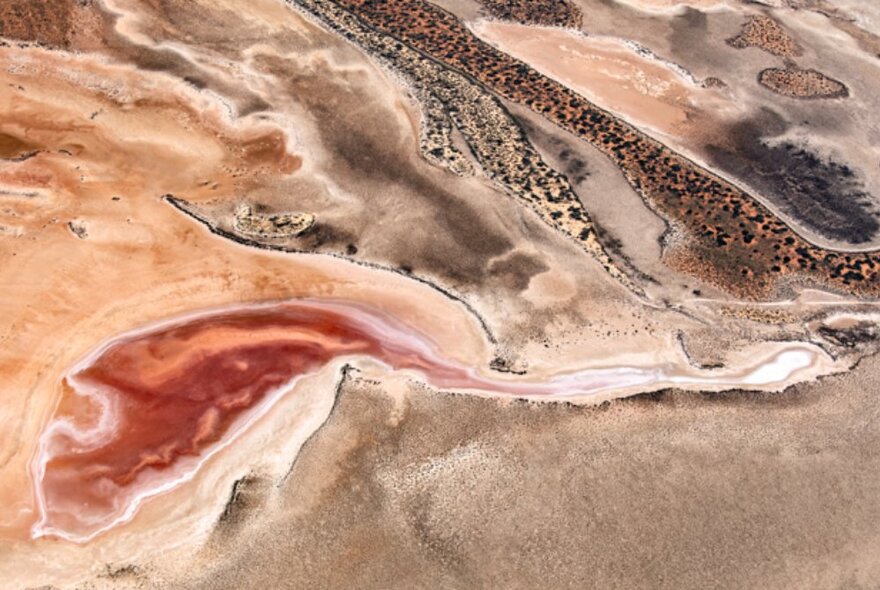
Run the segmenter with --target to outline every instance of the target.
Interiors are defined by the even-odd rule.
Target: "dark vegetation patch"
[[[727,40],[728,45],[740,49],[755,47],[774,55],[786,57],[793,57],[801,55],[803,51],[799,45],[784,29],[777,21],[766,15],[751,16],[744,24],[741,32],[736,36]]]
[[[871,343],[877,340],[880,335],[876,324],[869,322],[859,322],[853,326],[846,328],[835,328],[827,326],[823,326],[818,329],[818,333],[822,338],[831,343],[844,348],[854,348],[860,345]]]
[[[560,151],[558,155],[564,166],[563,171],[571,180],[575,184],[583,183],[590,175],[587,163],[582,159],[572,153],[567,147]]]
[[[297,240],[297,244],[303,251],[308,251],[331,250],[335,252],[344,250],[356,237],[352,232],[331,223],[317,221],[310,229]]]
[[[818,247],[793,232],[786,223],[755,198],[649,137],[560,84],[476,38],[454,15],[424,0],[398,0],[395,4],[365,0],[298,0],[314,11],[335,10],[341,6],[366,24],[430,56],[456,71],[461,71],[505,99],[522,104],[566,130],[594,145],[615,163],[635,190],[683,236],[664,255],[664,261],[677,270],[695,275],[741,297],[760,299],[779,295],[795,281],[827,286],[843,291],[877,295],[880,291],[880,257],[876,252],[842,253]],[[863,236],[872,234],[870,220],[862,215],[857,223]],[[687,13],[687,18],[704,19],[705,15]],[[830,182],[819,173],[816,185]]]
[[[745,178],[769,200],[804,227],[826,238],[854,244],[864,243],[875,237],[880,226],[873,200],[865,190],[864,184],[855,171],[845,164],[820,157],[808,149],[786,141],[771,145],[765,138],[766,128],[762,121],[746,120],[733,125],[727,135],[733,147],[727,148],[711,145],[707,147],[714,164],[736,177]]]
[[[552,134],[544,131],[525,116],[515,116],[516,122],[523,130],[528,138],[539,147],[543,145],[548,152],[555,152],[560,164],[559,168],[570,180],[571,184],[579,184],[585,181],[591,174],[588,163],[577,154],[571,144]]]
[[[817,400],[816,394],[798,386],[791,386],[780,392],[753,391],[736,388],[717,392],[704,392],[667,389],[635,395],[610,402],[612,406],[661,406],[669,408],[701,406],[710,407],[748,408],[756,410],[784,409],[812,404]]]
[[[792,98],[811,99],[845,98],[849,96],[849,91],[843,83],[813,69],[801,69],[793,67],[785,68],[770,68],[762,70],[758,76],[758,81],[761,85],[778,94]]]
[[[487,10],[492,17],[504,20],[508,20],[524,24],[573,28],[580,28],[582,17],[580,9],[569,0],[478,0]]]
[[[521,252],[515,252],[503,259],[493,261],[489,267],[489,272],[507,288],[517,292],[527,289],[532,278],[533,277],[550,269],[545,262],[540,259]]]

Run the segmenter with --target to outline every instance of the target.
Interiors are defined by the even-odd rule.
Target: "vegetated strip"
[[[567,88],[476,38],[454,15],[424,0],[309,0],[315,4],[336,4],[351,12],[368,25],[395,38],[475,80],[506,99],[523,104],[568,131],[590,142],[619,166],[630,185],[683,237],[668,250],[665,261],[675,268],[700,277],[738,295],[757,299],[772,296],[782,278],[799,280],[868,296],[880,293],[880,257],[876,252],[850,253],[837,252],[811,244],[798,235],[757,199],[651,138]]]
[[[548,165],[530,142],[525,132],[495,95],[472,77],[453,69],[390,35],[380,32],[337,4],[320,0],[296,0],[295,6],[361,48],[401,78],[411,88],[422,105],[426,120],[438,120],[435,104],[445,109],[449,120],[460,133],[483,172],[500,188],[536,212],[548,225],[575,240],[602,265],[607,273],[639,296],[644,292],[617,265],[600,242],[596,228],[588,213],[574,192],[568,179]],[[423,128],[422,150],[427,159],[437,162],[439,154],[424,152],[425,144],[443,143],[441,134],[432,134],[431,140],[425,141]],[[458,166],[447,161],[447,167],[454,171]]]

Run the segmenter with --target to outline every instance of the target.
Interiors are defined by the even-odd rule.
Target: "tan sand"
[[[720,10],[728,8],[731,4],[731,0],[618,0],[618,2],[646,12],[666,13],[683,11],[688,8],[692,8],[701,11]]]
[[[723,115],[724,111],[735,112],[735,107],[717,90],[703,88],[661,61],[641,55],[633,48],[620,39],[591,37],[569,30],[537,27],[483,20],[472,24],[473,30],[483,39],[578,92],[596,104],[645,129],[667,136],[682,138],[695,131],[698,120],[703,121],[706,117]]]

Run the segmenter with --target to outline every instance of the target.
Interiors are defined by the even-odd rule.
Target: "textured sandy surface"
[[[659,397],[619,401],[602,408],[545,407],[444,396],[418,389],[389,395],[356,379],[346,386],[334,416],[304,450],[289,479],[279,490],[259,481],[247,486],[239,508],[216,529],[215,540],[202,554],[208,564],[215,555],[237,555],[233,560],[210,566],[186,587],[206,589],[272,586],[295,588],[302,579],[314,587],[362,586],[396,588],[475,587],[742,588],[871,588],[880,575],[875,557],[880,540],[873,524],[880,515],[877,445],[876,363],[871,361],[851,375],[769,396],[736,392],[714,397],[671,392]]]
[[[317,21],[313,14],[281,2],[105,0],[10,1],[0,6],[0,391],[0,584],[11,588],[474,587],[871,587],[876,585],[877,452],[875,388],[877,301],[788,284],[769,301],[740,301],[711,274],[727,272],[726,258],[705,257],[697,269],[673,216],[643,198],[599,139],[591,143],[548,120],[541,111],[439,66],[407,76]],[[661,367],[673,375],[708,377],[705,388],[725,389],[718,375],[744,380],[743,370],[783,349],[811,350],[821,362],[794,378],[812,381],[781,394],[676,392],[594,406],[528,403],[432,389],[365,356],[332,362],[281,397],[183,484],[145,503],[130,521],[82,545],[31,535],[36,513],[31,471],[38,439],[55,412],[70,368],[110,337],[182,314],[295,297],[364,302],[427,333],[446,357],[495,379],[533,381],[584,368]],[[876,248],[876,161],[877,63],[870,50],[877,11],[847,1],[793,8],[707,3],[571,1],[584,16],[581,32],[484,21],[485,11],[468,0],[443,2],[463,24],[636,126],[738,183],[772,178],[755,193],[782,212],[753,245],[768,260],[792,256],[776,229],[822,248]],[[795,66],[832,76],[851,90],[847,100],[800,101],[769,92],[757,83],[760,70],[794,66],[763,50],[728,46],[751,17],[768,12],[803,47]],[[572,205],[564,224],[528,202],[530,180],[549,203],[562,192]],[[778,192],[795,179],[826,200]],[[634,388],[605,390],[602,400],[638,392]],[[456,113],[465,98],[485,109]],[[813,379],[859,362],[852,373]],[[587,250],[572,228],[589,228]]]

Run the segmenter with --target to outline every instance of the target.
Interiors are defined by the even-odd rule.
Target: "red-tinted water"
[[[339,355],[368,355],[398,369],[418,369],[443,386],[466,386],[470,381],[466,371],[437,359],[426,340],[383,317],[355,306],[328,306],[300,303],[214,313],[119,339],[74,369],[66,380],[64,394],[54,420],[42,439],[42,450],[36,466],[42,514],[37,530],[80,537],[89,535],[123,516],[140,488],[160,486],[164,478],[159,473],[187,458],[196,458],[218,442],[242,416],[299,376],[314,372]]]
[[[668,367],[616,367],[589,369],[538,382],[480,377],[473,369],[443,359],[425,335],[376,310],[354,303],[298,301],[219,311],[183,318],[114,339],[72,369],[66,378],[60,406],[42,434],[32,469],[39,513],[32,535],[53,535],[83,541],[131,517],[144,498],[172,488],[193,475],[205,458],[229,441],[280,396],[290,391],[298,378],[315,372],[334,359],[346,356],[368,356],[397,369],[417,370],[433,386],[522,395],[583,395],[630,387],[657,387],[663,384],[759,385],[785,382],[793,373],[812,365],[816,353],[796,344],[742,373],[680,373]]]

